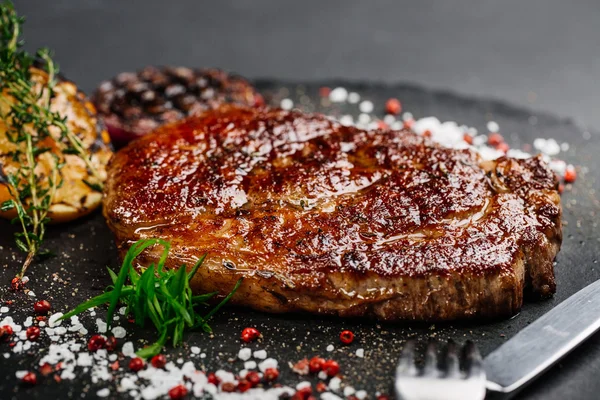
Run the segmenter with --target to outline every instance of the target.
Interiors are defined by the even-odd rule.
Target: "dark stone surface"
[[[199,332],[188,334],[184,348],[168,350],[169,357],[174,360],[178,354],[189,354],[189,346],[196,345],[208,354],[205,360],[195,359],[196,365],[212,370],[222,366],[232,368],[227,359],[236,355],[240,347],[238,336],[243,327],[255,325],[265,336],[263,343],[250,345],[253,349],[264,348],[282,364],[318,354],[325,355],[328,343],[336,346],[334,357],[340,361],[348,383],[359,389],[368,389],[372,399],[375,391],[391,392],[394,367],[406,338],[415,337],[423,344],[430,336],[442,340],[452,338],[460,342],[472,339],[486,355],[535,319],[572,294],[600,277],[600,271],[597,266],[598,244],[597,214],[600,171],[597,157],[600,141],[595,133],[589,139],[571,121],[536,112],[537,124],[531,124],[531,113],[503,103],[469,99],[448,93],[428,91],[414,86],[390,86],[327,81],[327,86],[342,85],[361,94],[363,98],[373,100],[377,110],[382,110],[385,100],[391,96],[401,99],[406,110],[412,111],[417,118],[433,114],[444,120],[453,120],[483,129],[487,120],[497,121],[510,144],[531,143],[535,137],[551,137],[571,143],[570,150],[562,156],[569,162],[587,167],[579,171],[579,180],[563,196],[565,226],[563,247],[557,259],[556,272],[558,287],[556,295],[551,299],[539,302],[528,302],[519,315],[509,320],[443,324],[379,324],[374,322],[295,315],[272,316],[239,309],[222,311],[212,323],[216,336],[212,339]],[[63,226],[53,227],[48,234],[47,246],[57,252],[58,256],[35,265],[28,274],[31,279],[29,286],[41,298],[48,298],[58,311],[63,311],[99,292],[110,282],[104,266],[117,264],[112,237],[100,213],[96,212],[91,217]],[[517,397],[524,399],[597,399],[600,388],[600,335],[596,335]],[[18,387],[14,371],[31,368],[41,356],[36,349],[29,354],[0,359],[0,398],[93,398],[100,385],[90,385],[88,376],[84,375],[74,381],[57,384],[49,378],[37,387],[25,390]],[[17,270],[22,255],[15,251],[8,223],[4,223],[0,235],[1,253],[0,300],[16,299],[18,304],[10,308],[20,322],[31,309],[32,299],[6,290],[6,284]],[[257,85],[276,105],[283,95],[295,98],[304,92],[312,101],[306,107],[323,110],[317,103],[320,84],[295,85],[263,81]],[[358,338],[350,348],[338,346],[338,332],[351,327]],[[131,335],[128,339],[152,339],[152,332],[133,328],[124,323]],[[346,113],[357,115],[357,106],[330,107],[326,111],[333,114]],[[301,380],[283,365],[282,383],[295,383]],[[367,354],[364,359],[355,358],[354,351],[362,346]],[[53,273],[58,274],[67,284],[52,280]],[[0,344],[0,354],[8,351],[7,344]],[[237,370],[242,368],[240,361],[232,365]]]
[[[599,99],[600,43],[598,32],[600,2],[593,0],[417,1],[377,0],[372,1],[320,0],[292,1],[267,0],[202,2],[195,0],[164,1],[160,0],[127,1],[119,0],[16,0],[17,6],[29,19],[26,29],[27,42],[30,47],[48,46],[54,49],[65,72],[86,90],[92,89],[101,80],[123,71],[136,69],[149,64],[176,64],[192,66],[213,66],[235,71],[252,78],[260,77],[301,81],[340,78],[391,83],[414,82],[433,88],[450,89],[464,94],[503,99],[513,103],[574,117],[580,122],[600,127]]]

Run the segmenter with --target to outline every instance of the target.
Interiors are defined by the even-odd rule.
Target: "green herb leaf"
[[[175,271],[165,268],[170,246],[168,242],[158,239],[143,239],[133,244],[125,256],[118,274],[108,269],[113,285],[108,288],[106,293],[97,296],[80,305],[68,313],[63,318],[78,314],[89,308],[108,303],[107,326],[111,320],[119,301],[126,304],[128,311],[132,312],[138,325],[143,326],[148,319],[152,322],[160,336],[155,343],[139,351],[138,356],[147,358],[159,353],[170,337],[174,347],[182,344],[186,328],[200,328],[206,332],[212,332],[207,322],[233,295],[241,284],[242,278],[237,282],[231,293],[203,317],[196,312],[196,307],[206,307],[208,301],[219,292],[215,292],[193,296],[190,282],[205,259],[205,255],[200,258],[188,274],[185,266],[181,266]],[[137,257],[146,250],[155,252],[154,246],[162,246],[162,252],[156,265],[152,264],[146,268],[140,267],[142,274],[135,271]]]

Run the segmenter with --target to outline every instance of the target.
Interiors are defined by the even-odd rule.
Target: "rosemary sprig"
[[[199,307],[206,307],[208,301],[219,292],[215,292],[193,296],[189,283],[204,261],[204,256],[199,259],[190,272],[186,274],[186,269],[183,265],[176,271],[164,268],[170,248],[169,242],[158,239],[142,239],[132,245],[123,260],[121,268],[118,274],[108,268],[113,283],[106,292],[83,303],[64,315],[62,319],[69,318],[91,308],[108,303],[106,322],[109,328],[116,308],[120,301],[127,306],[127,312],[133,314],[137,325],[144,326],[149,319],[155,327],[159,336],[155,343],[138,351],[136,355],[145,358],[158,354],[171,337],[173,346],[177,346],[183,342],[184,330],[201,328],[206,332],[211,332],[208,321],[233,295],[241,285],[242,279],[238,280],[231,292],[223,300],[202,316],[195,311]],[[157,264],[152,264],[138,273],[134,266],[135,259],[146,249],[158,245],[164,249]]]
[[[6,136],[16,149],[9,154],[14,164],[19,166],[18,170],[7,173],[2,165],[0,177],[13,197],[0,205],[0,211],[15,210],[17,215],[11,222],[20,225],[22,231],[15,234],[17,247],[28,254],[17,277],[21,278],[40,250],[40,246],[45,236],[49,210],[56,192],[62,185],[61,169],[65,162],[64,153],[77,154],[85,163],[90,173],[101,183],[100,177],[79,137],[69,130],[66,118],[50,110],[51,102],[57,82],[58,67],[53,61],[48,49],[39,49],[34,57],[23,50],[23,42],[20,38],[24,18],[17,15],[11,2],[7,1],[0,5],[0,100],[9,111],[0,114],[1,118],[6,126]],[[33,82],[31,70],[35,60],[43,65],[48,79],[44,82]],[[44,174],[37,172],[39,161],[43,159],[50,170]],[[101,187],[95,184],[100,191]]]

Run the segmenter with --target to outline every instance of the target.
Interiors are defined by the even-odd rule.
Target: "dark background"
[[[64,72],[89,92],[100,81],[125,70],[133,70],[149,64],[176,64],[194,66],[215,66],[238,72],[250,78],[262,77],[301,80],[340,78],[389,82],[412,82],[432,88],[450,89],[465,94],[502,99],[510,102],[575,118],[580,123],[599,127],[600,59],[600,4],[597,0],[577,1],[554,0],[466,1],[291,1],[269,0],[236,1],[90,0],[16,0],[17,8],[30,20],[26,27],[26,38],[30,47],[48,46],[55,50]]]
[[[541,1],[423,1],[404,4],[393,1],[222,1],[218,2],[184,1],[16,0],[17,11],[29,18],[25,27],[27,46],[31,49],[44,45],[53,49],[64,73],[89,93],[101,81],[125,70],[134,70],[149,64],[168,64],[194,66],[213,66],[237,72],[249,78],[273,78],[296,81],[320,81],[336,78],[392,84],[405,82],[433,89],[449,90],[468,96],[497,99],[535,110],[572,118],[584,129],[590,129],[594,137],[600,124],[599,102],[600,82],[595,75],[600,69],[600,2]],[[596,336],[518,398],[532,399],[597,399],[600,395],[600,335]],[[580,287],[565,278],[570,262],[589,262],[594,253],[589,250],[579,259],[577,250],[564,248],[559,265],[565,281],[554,302]],[[591,228],[587,232],[592,244],[596,239],[595,229]],[[569,237],[565,245],[573,247],[577,242]],[[566,126],[574,137],[579,132]]]

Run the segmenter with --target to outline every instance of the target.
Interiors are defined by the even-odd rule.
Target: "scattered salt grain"
[[[367,395],[367,392],[364,390],[360,390],[356,392],[355,395],[359,400],[363,400],[366,399]]]
[[[348,397],[355,394],[355,389],[351,386],[346,386],[343,391],[344,396],[347,397]]]
[[[312,387],[311,382],[307,381],[305,381],[298,383],[296,386],[296,390],[300,391],[301,390],[308,387]]]
[[[267,369],[272,368],[277,368],[278,364],[278,361],[272,358],[268,358],[266,359],[260,363],[258,365],[259,370],[264,373]]]
[[[119,309],[119,314],[124,315],[125,315],[127,308],[128,307],[124,306],[120,308]]]
[[[120,338],[124,338],[126,335],[126,330],[122,327],[118,326],[113,328],[112,329],[111,331],[115,338],[120,339]]]
[[[26,284],[30,280],[28,276],[23,276],[21,280],[23,284]]]
[[[219,370],[215,372],[215,376],[223,383],[228,382],[236,382],[235,375],[230,372],[223,370]]]
[[[355,353],[357,357],[362,358],[364,358],[364,349],[362,348],[358,348],[360,349],[357,349]]]
[[[128,357],[132,357],[135,353],[134,347],[132,342],[125,342],[122,347],[122,352],[124,356]]]
[[[199,354],[200,352],[200,348],[196,346],[192,346],[190,349],[193,354]]]
[[[332,393],[328,392],[325,392],[321,394],[321,400],[343,400],[342,398]]]
[[[319,379],[323,380],[327,379],[328,375],[327,374],[325,371],[320,371],[317,376],[318,376]]]
[[[371,120],[370,114],[362,113],[358,115],[358,123],[364,125],[368,124]]]
[[[267,352],[264,350],[258,350],[253,353],[253,357],[259,359],[266,359],[267,355]]]
[[[98,318],[96,320],[97,329],[99,333],[106,333],[107,329],[107,324],[102,319]]]
[[[246,361],[250,359],[252,355],[252,352],[250,348],[243,348],[239,350],[238,354],[238,358],[242,360],[242,361]]]
[[[328,387],[329,385],[329,389],[333,391],[339,391],[341,387],[341,379],[337,377],[333,377],[330,381]]]
[[[31,326],[33,322],[33,319],[30,315],[29,318],[28,316],[23,324],[23,326],[28,327],[30,327]]]
[[[497,122],[493,121],[489,121],[487,124],[487,128],[489,132],[494,133],[499,132],[499,126]]]
[[[249,370],[257,368],[257,363],[255,361],[251,360],[244,363],[244,368],[247,370]]]
[[[342,87],[337,87],[331,91],[329,95],[329,100],[330,98],[331,102],[338,103],[344,102],[346,101],[348,97],[348,93],[346,89]]]
[[[60,319],[63,315],[63,313],[59,312],[50,316],[48,320],[48,324],[51,328],[56,326],[60,326],[62,324],[62,320]]]
[[[350,126],[353,125],[353,117],[350,115],[344,115],[340,118],[339,122],[343,125],[346,126]]]
[[[93,365],[93,358],[91,357],[89,353],[88,353],[83,352],[78,354],[78,357],[76,362],[78,366],[83,367],[88,367]]]
[[[68,330],[64,327],[60,326],[56,328],[55,329],[55,335],[61,336],[65,334],[67,331]]]
[[[348,103],[353,104],[355,104],[359,102],[360,100],[360,96],[358,93],[354,92],[350,92],[348,95]]]
[[[293,108],[294,104],[292,100],[288,98],[284,98],[286,99],[281,100],[280,105],[281,108],[285,110],[290,110]]]
[[[105,397],[109,396],[110,392],[111,391],[107,388],[104,388],[100,390],[95,394],[99,397]]]
[[[36,294],[31,290],[30,289],[27,293],[28,296],[32,297],[36,297]]]
[[[370,113],[373,111],[374,107],[373,103],[371,101],[365,100],[359,104],[359,108],[360,112],[365,113]]]
[[[334,346],[331,344],[327,346],[326,349],[327,352],[332,352],[334,350]]]
[[[16,371],[15,375],[17,379],[21,379],[30,371],[22,370],[18,370],[20,371]]]
[[[1,307],[0,308],[0,313],[7,313],[9,310],[9,308],[5,306]]]

